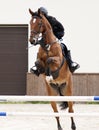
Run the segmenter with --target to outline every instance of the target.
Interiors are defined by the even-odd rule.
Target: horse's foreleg
[[[73,113],[74,112],[73,107],[73,102],[68,102],[68,104],[69,110],[67,110],[71,113]],[[72,130],[76,130],[76,127],[73,117],[71,117],[71,126]]]
[[[49,96],[55,95],[55,93],[53,93],[51,88],[46,80],[45,80],[47,91]],[[51,100],[51,105],[53,109],[54,112],[58,112],[57,106],[56,102],[52,101]],[[62,128],[60,124],[59,117],[54,117],[56,118],[58,130],[62,130]]]
[[[52,107],[54,112],[58,112],[56,103],[52,101],[51,104]],[[55,117],[57,121],[57,124],[58,130],[62,130],[62,128],[60,124],[59,117]]]

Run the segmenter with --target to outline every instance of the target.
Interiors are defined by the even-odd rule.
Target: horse
[[[67,63],[66,60],[63,55],[61,46],[54,34],[51,26],[47,19],[41,11],[39,9],[37,12],[33,12],[30,8],[29,11],[29,12],[31,16],[30,25],[30,38],[29,40],[31,44],[36,45],[40,38],[42,37],[43,39],[43,43],[40,44],[37,56],[37,59],[35,63],[36,67],[40,70],[41,70],[41,73],[44,77],[45,82],[47,91],[49,96],[72,96],[72,89],[73,85],[72,78],[72,74],[70,71]],[[61,109],[64,109],[68,108],[68,112],[72,113],[74,112],[73,107],[73,102],[72,101],[64,102],[60,103]],[[57,104],[58,103],[54,101],[50,101],[51,105],[54,112],[58,112]],[[57,126],[58,130],[63,130],[60,122],[59,117],[55,117],[57,122]],[[71,118],[71,126],[72,130],[76,130],[76,126],[73,117],[69,117]]]

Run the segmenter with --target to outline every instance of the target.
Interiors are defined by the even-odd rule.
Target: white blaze
[[[34,18],[33,21],[34,24],[36,22],[36,18]]]

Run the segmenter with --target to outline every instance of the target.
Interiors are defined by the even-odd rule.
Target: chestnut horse
[[[63,96],[71,96],[72,94],[72,75],[70,71],[67,63],[62,53],[61,45],[60,44],[57,39],[53,33],[52,28],[50,24],[44,15],[38,10],[39,11],[35,13],[30,9],[29,8],[29,12],[31,15],[32,16],[30,22],[30,42],[35,45],[39,41],[37,40],[41,37],[43,38],[43,42],[40,46],[38,51],[37,60],[35,63],[39,69],[43,70],[42,73],[44,76],[45,81],[47,90],[49,96],[58,96],[56,95]],[[68,107],[68,112],[72,113],[74,112],[73,107],[73,102],[69,101],[68,102],[64,102],[60,105],[62,109],[64,109]],[[55,101],[51,101],[51,105],[53,109],[54,112],[58,112],[57,104]],[[59,117],[54,117],[56,118],[58,130],[62,130],[61,123],[60,125]],[[71,126],[72,130],[76,130],[76,128],[73,117],[71,117]]]

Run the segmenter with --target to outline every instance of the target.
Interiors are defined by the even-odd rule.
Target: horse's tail
[[[60,104],[61,110],[63,110],[68,108],[68,102],[63,102]]]
[[[61,110],[67,109],[68,107],[68,103],[69,102],[65,101],[60,104]],[[60,96],[65,96],[61,93],[61,89],[59,89],[59,92]]]

